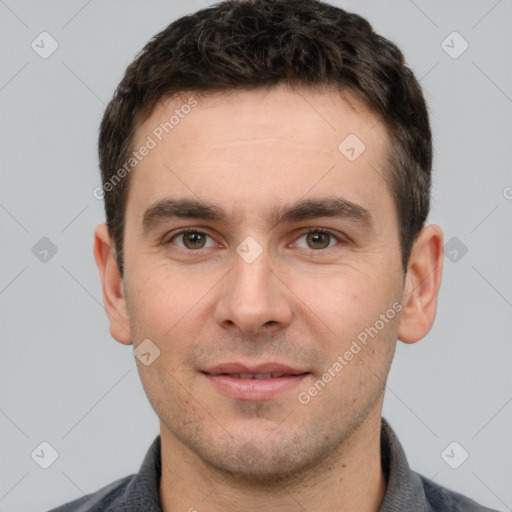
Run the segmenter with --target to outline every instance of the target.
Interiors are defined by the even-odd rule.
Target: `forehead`
[[[146,119],[136,129],[136,145],[148,135],[152,135],[158,143],[165,142],[173,137],[183,142],[187,139],[192,142],[203,134],[200,125],[207,129],[210,142],[235,142],[245,137],[250,138],[284,136],[314,144],[320,142],[327,150],[337,149],[337,143],[346,130],[351,130],[364,142],[373,145],[379,139],[386,137],[385,129],[379,118],[350,90],[336,90],[326,86],[314,88],[291,87],[281,84],[276,86],[251,90],[232,90],[208,93],[183,92],[172,97],[160,100]]]
[[[384,177],[387,151],[387,134],[381,121],[349,92],[291,88],[280,86],[267,89],[222,92],[203,96],[192,93],[184,93],[159,103],[148,118],[137,128],[133,148],[136,152],[145,146],[151,147],[137,165],[132,175],[128,202],[140,213],[147,204],[169,195],[193,197],[213,203],[222,201],[226,210],[242,213],[250,205],[252,214],[256,215],[257,208],[267,208],[269,203],[289,203],[311,193],[317,197],[337,190],[349,200],[356,202],[385,194],[384,202],[389,203],[390,198]]]

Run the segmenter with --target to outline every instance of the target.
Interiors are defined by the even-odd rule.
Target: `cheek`
[[[305,274],[298,275],[292,280],[293,286],[291,287],[295,294],[305,306],[309,306],[311,310],[308,316],[311,316],[312,312],[316,313],[323,319],[337,325],[360,325],[372,318],[376,319],[392,304],[397,293],[396,284],[391,280],[388,272],[377,273],[374,268],[373,273],[360,268],[344,266],[337,269],[327,271],[322,274],[309,275]]]
[[[145,267],[133,273],[134,290],[133,299],[135,313],[141,318],[148,327],[164,329],[170,329],[185,316],[198,301],[203,293],[199,278],[191,276],[184,277],[172,271],[168,264],[159,264],[155,265],[148,261]]]
[[[184,337],[179,332],[188,324],[185,320],[197,301],[197,297],[192,296],[189,287],[183,285],[182,281],[171,276],[163,273],[154,268],[150,273],[134,272],[131,275],[134,286],[129,289],[127,305],[134,338],[139,341],[148,338],[156,344],[161,351],[161,358],[166,360],[170,356],[179,357],[180,348],[178,341]],[[169,351],[169,340],[172,340],[173,350]]]
[[[315,343],[324,353],[324,364],[328,367],[348,351],[349,364],[338,381],[356,383],[356,387],[361,385],[360,378],[364,375],[369,378],[367,370],[371,368],[371,372],[383,377],[387,374],[390,359],[396,344],[396,334],[398,314],[396,309],[400,295],[396,283],[389,272],[371,274],[354,268],[345,268],[325,275],[306,279],[303,275],[293,288],[296,295],[305,298],[304,302],[297,301],[297,315],[308,319],[306,324]]]

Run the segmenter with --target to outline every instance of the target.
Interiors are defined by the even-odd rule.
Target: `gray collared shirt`
[[[411,470],[402,447],[388,422],[382,417],[381,440],[381,457],[382,465],[387,481],[386,494],[378,512],[498,512],[482,506],[470,499],[432,482],[423,476]],[[157,436],[150,447],[137,474],[125,477],[112,483],[94,493],[54,509],[49,512],[162,512],[159,497],[159,488],[161,473],[161,455],[160,436]]]

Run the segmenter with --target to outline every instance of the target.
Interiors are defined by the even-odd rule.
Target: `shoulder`
[[[146,512],[161,512],[159,500],[159,483],[161,475],[160,444],[160,436],[158,435],[149,448],[140,467],[139,472],[117,480],[95,492],[51,510],[50,512],[129,512],[142,510]]]
[[[126,487],[127,488],[136,475],[131,475],[117,480],[93,493],[53,509],[49,512],[112,512],[122,509],[124,504]]]
[[[415,473],[421,480],[424,489],[426,500],[430,504],[432,512],[499,512],[483,506],[463,495],[442,486],[433,482],[421,474]]]

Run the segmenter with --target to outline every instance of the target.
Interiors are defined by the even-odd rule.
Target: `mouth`
[[[242,379],[246,380],[247,379],[263,380],[267,379],[284,377],[295,376],[297,375],[293,374],[281,372],[271,372],[269,373],[229,373],[211,374],[209,375],[217,376],[221,375],[224,376],[228,376],[232,378]]]
[[[238,400],[255,401],[269,400],[297,386],[310,372],[280,364],[271,363],[255,366],[244,365],[237,363],[228,363],[205,370],[201,372],[213,387],[222,393]]]

